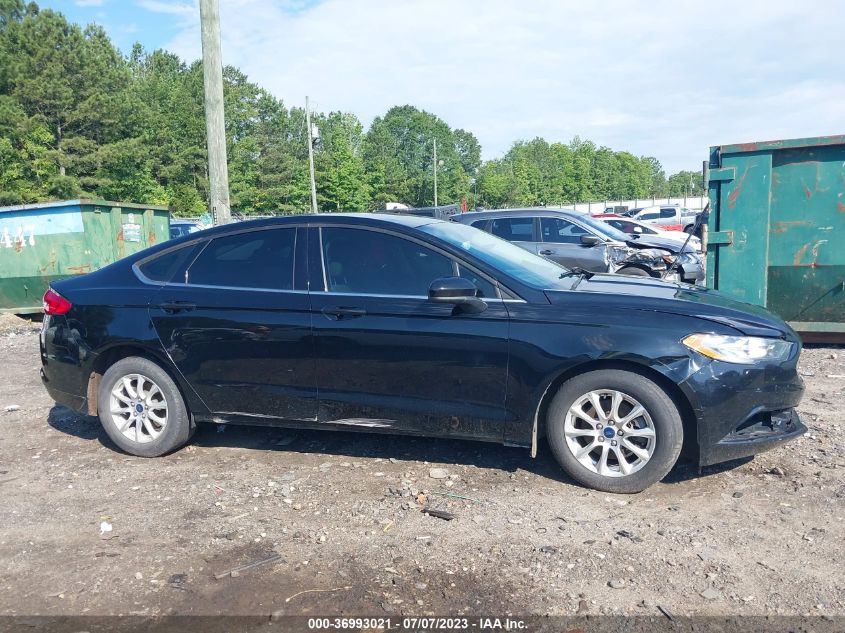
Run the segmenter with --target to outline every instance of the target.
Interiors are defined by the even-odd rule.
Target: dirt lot
[[[54,405],[39,383],[38,335],[31,329],[11,327],[0,338],[0,615],[121,614],[298,614],[492,614],[783,615],[845,615],[845,460],[841,440],[845,421],[845,349],[806,348],[801,366],[808,387],[800,411],[811,432],[800,440],[746,462],[706,469],[701,478],[690,464],[680,464],[664,482],[637,496],[617,496],[585,490],[564,478],[545,449],[535,461],[523,450],[479,443],[235,427],[201,428],[191,446],[167,457],[149,460],[117,453],[96,421]],[[281,559],[218,580],[214,577],[236,566],[263,560],[276,552]],[[418,497],[457,516],[450,522],[421,513]],[[447,478],[431,478],[432,469],[447,469]]]

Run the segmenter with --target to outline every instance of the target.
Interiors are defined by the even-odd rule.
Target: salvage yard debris
[[[425,507],[422,509],[422,513],[435,517],[450,521],[454,519],[456,515],[450,512],[433,508]]]

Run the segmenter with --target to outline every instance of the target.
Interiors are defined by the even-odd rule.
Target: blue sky
[[[631,1],[619,0],[220,0],[224,63],[234,65],[290,105],[301,105],[307,93],[318,109],[352,111],[366,124],[393,105],[409,103],[441,115],[451,126],[471,130],[481,141],[485,159],[502,155],[514,140],[542,136],[550,141],[568,141],[576,134],[612,148],[659,158],[669,173],[682,169],[698,169],[712,144],[845,133],[845,58],[837,48],[845,28],[845,2],[824,0],[713,0],[709,2],[672,0]],[[63,11],[73,21],[100,23],[125,53],[138,40],[148,49],[164,47],[191,61],[200,55],[199,17],[196,0],[39,0],[39,5]]]

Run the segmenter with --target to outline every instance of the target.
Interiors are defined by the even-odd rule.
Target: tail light
[[[49,288],[43,298],[43,312],[48,315],[63,315],[70,311],[72,307],[72,303],[57,293],[51,288]]]

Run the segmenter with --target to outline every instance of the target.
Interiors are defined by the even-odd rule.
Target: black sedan
[[[659,280],[572,271],[477,229],[453,222],[406,216],[351,214],[298,216],[222,226],[163,243],[84,276],[53,283],[45,296],[41,346],[43,382],[54,400],[98,417],[109,436],[121,449],[138,456],[159,456],[183,446],[200,422],[363,430],[484,440],[529,447],[533,456],[543,435],[564,471],[586,486],[613,492],[637,492],[665,477],[685,448],[701,466],[754,454],[805,432],[795,412],[804,388],[796,370],[801,341],[784,322],[764,310],[707,290]]]

